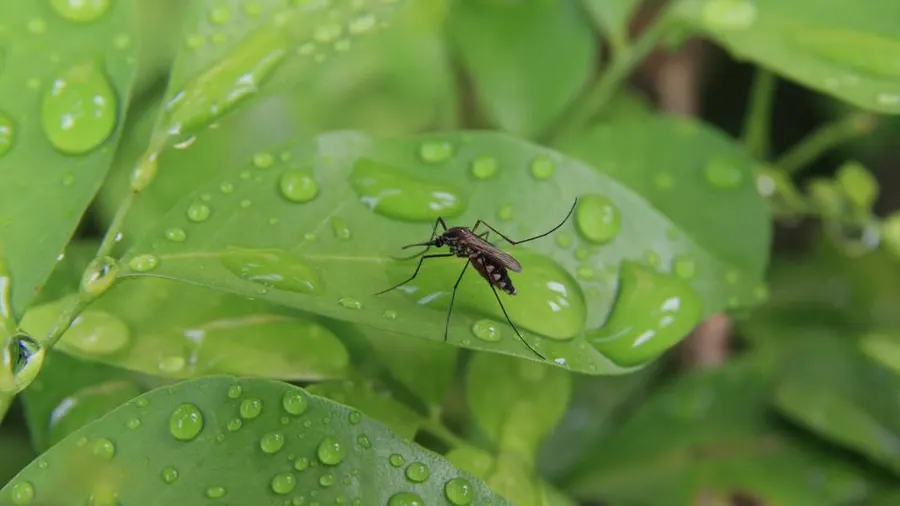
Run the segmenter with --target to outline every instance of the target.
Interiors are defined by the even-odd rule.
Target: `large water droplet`
[[[282,174],[279,181],[279,185],[281,193],[286,199],[293,202],[304,203],[310,201],[316,197],[318,193],[318,185],[313,177],[309,172],[302,170],[290,170]]]
[[[472,328],[472,332],[475,337],[483,341],[490,342],[499,342],[502,337],[502,333],[498,323],[489,319],[480,319],[473,324]]]
[[[702,313],[702,302],[696,292],[680,278],[660,273],[633,262],[628,261],[621,263],[618,293],[612,312],[603,327],[590,333],[588,339],[596,349],[621,366],[635,366],[654,358],[679,341],[697,324]]]
[[[598,195],[587,195],[580,198],[575,213],[575,219],[578,230],[587,240],[599,244],[607,243],[617,236],[621,228],[621,216],[619,210],[611,200],[604,196]]]
[[[239,407],[239,411],[242,418],[247,419],[253,419],[259,416],[262,410],[262,401],[254,398],[249,398],[242,401]]]
[[[308,407],[308,399],[306,395],[296,391],[288,391],[283,395],[282,402],[283,408],[290,414],[296,416],[302,415]]]
[[[113,257],[105,256],[93,260],[85,270],[81,280],[81,289],[84,291],[93,295],[99,295],[105,292],[112,284],[115,280],[118,272],[118,265]]]
[[[1,157],[11,150],[15,141],[14,136],[14,126],[12,120],[5,115],[4,113],[0,112],[0,157]]]
[[[169,426],[172,436],[181,441],[190,441],[197,437],[204,427],[204,421],[202,413],[195,404],[185,403],[178,406],[171,414],[169,420]]]
[[[455,506],[468,506],[473,502],[475,495],[474,489],[469,481],[463,478],[453,478],[445,483],[444,490],[445,497]]]
[[[24,481],[20,481],[14,485],[10,491],[10,497],[14,505],[19,506],[27,506],[32,504],[35,496],[35,491],[34,487],[30,482]]]
[[[129,262],[129,268],[136,272],[147,272],[155,269],[159,262],[159,258],[154,255],[150,254],[144,254],[133,257]]]
[[[63,335],[60,344],[71,350],[90,356],[96,356],[112,354],[122,349],[130,343],[130,332],[126,324],[113,314],[97,310],[88,310],[79,315]]]
[[[448,218],[457,216],[465,210],[465,202],[459,191],[451,186],[427,181],[415,178],[396,169],[367,159],[362,159],[356,163],[348,179],[359,199],[374,212],[391,218],[409,221],[420,221],[433,222],[439,215]]]
[[[32,383],[40,371],[45,355],[45,348],[35,339],[25,333],[18,333],[9,340],[8,346],[4,346],[0,352],[0,366],[6,371],[0,371],[0,392],[7,394],[13,394],[21,392]]]
[[[431,142],[426,142],[421,145],[419,151],[419,156],[424,162],[434,164],[444,162],[450,159],[454,153],[453,145],[449,142],[445,141],[433,141]]]
[[[530,170],[533,177],[538,180],[546,180],[552,177],[555,171],[555,162],[548,156],[544,155],[540,155],[534,159],[531,164]]]
[[[51,4],[54,10],[58,15],[67,20],[78,23],[84,23],[94,21],[100,18],[108,11],[111,0],[51,0]]]
[[[52,145],[61,152],[76,155],[87,153],[95,148],[109,137],[116,125],[118,110],[117,97],[111,85],[96,63],[92,61],[85,61],[71,66],[56,77],[42,98],[41,111],[43,131]]]
[[[230,271],[242,279],[275,289],[308,294],[315,294],[321,292],[323,285],[317,271],[303,259],[282,250],[256,250],[232,248],[221,256],[221,262]]]
[[[477,157],[472,161],[470,170],[473,176],[478,179],[483,180],[491,178],[498,171],[498,161],[494,156],[485,154]]]
[[[284,495],[291,493],[296,488],[296,477],[290,472],[285,472],[275,475],[273,478],[270,485],[272,490],[277,494]]]
[[[755,21],[757,12],[755,3],[751,0],[707,0],[703,5],[701,14],[703,23],[713,30],[734,30],[745,29],[752,25]]]
[[[708,183],[715,188],[720,189],[733,189],[738,187],[744,182],[744,174],[741,169],[728,159],[714,158],[708,162],[704,170],[705,177]]]
[[[268,454],[276,453],[283,448],[285,441],[284,435],[280,432],[268,432],[261,437],[260,444],[262,451]]]
[[[426,481],[430,475],[430,470],[426,464],[419,462],[414,462],[407,467],[405,472],[406,476],[410,481],[418,483]]]
[[[321,441],[317,449],[317,457],[322,463],[331,466],[336,466],[342,462],[346,454],[346,450],[343,443],[332,437],[328,436]]]
[[[425,506],[426,503],[416,494],[409,492],[400,492],[400,493],[393,495],[389,500],[387,504],[389,506]]]

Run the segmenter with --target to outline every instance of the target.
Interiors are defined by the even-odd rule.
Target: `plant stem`
[[[467,447],[472,445],[456,435],[446,427],[438,420],[434,419],[428,419],[423,422],[422,428],[432,435],[436,437],[451,448]]]
[[[771,117],[775,86],[777,81],[773,73],[759,66],[755,74],[751,89],[748,109],[743,128],[742,141],[750,153],[757,158],[762,160],[767,158],[769,149]]]
[[[549,136],[549,144],[556,144],[561,140],[584,128],[598,111],[612,98],[623,82],[654,48],[670,26],[670,9],[666,5],[651,24],[634,42],[631,46],[616,52],[612,62],[599,80],[570,106]]]
[[[876,127],[876,120],[873,114],[867,113],[854,113],[827,124],[814,131],[779,158],[774,164],[788,174],[792,174],[797,172],[826,152],[838,145],[871,132]]]
[[[120,204],[112,221],[104,236],[96,255],[97,258],[108,256],[117,241],[117,236],[120,232],[124,224],[124,221],[135,199],[137,192],[129,190],[128,193]]]

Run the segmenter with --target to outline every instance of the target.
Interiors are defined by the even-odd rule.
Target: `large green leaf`
[[[224,503],[231,504],[258,504],[278,501],[360,504],[415,504],[412,499],[438,505],[465,487],[472,504],[507,504],[476,478],[451,466],[445,459],[393,435],[386,428],[351,409],[307,393],[291,385],[265,380],[209,377],[155,390],[130,402],[72,434],[29,465],[0,492],[0,505],[19,505],[28,496],[37,504],[70,504],[73,500],[140,505]]]
[[[795,432],[787,431],[767,408],[774,381],[772,361],[747,357],[713,370],[693,373],[680,379],[642,405],[617,431],[598,443],[567,488],[579,498],[608,501],[615,504],[640,504],[646,506],[687,506],[695,504],[702,493],[724,498],[738,496],[751,498],[764,504],[782,504],[815,506],[845,504],[861,499],[868,493],[866,480],[858,467],[819,445],[797,437]]]
[[[634,12],[644,0],[582,0],[582,2],[597,24],[614,45],[623,46],[628,42],[628,23]]]
[[[405,405],[391,397],[390,392],[376,389],[372,382],[362,381],[330,381],[315,384],[306,388],[310,393],[333,400],[340,403],[357,409],[371,418],[385,425],[399,436],[408,439],[413,439],[422,421],[423,417]]]
[[[18,427],[14,429],[8,423],[0,434],[0,455],[4,455],[0,462],[0,485],[5,485],[9,479],[16,475],[19,471],[35,457],[34,451],[28,441],[28,438],[23,427]]]
[[[675,13],[678,18],[717,41],[737,57],[755,62],[803,85],[872,111],[895,114],[900,113],[900,65],[894,57],[900,50],[900,3],[880,0],[863,0],[852,2],[841,0],[679,0]]]
[[[13,277],[12,303],[15,314],[20,316],[50,273],[104,177],[116,148],[131,91],[138,48],[133,35],[134,2],[80,2],[11,0],[0,4],[0,47],[2,51],[2,71],[0,75],[0,242],[3,246],[2,253]]]
[[[589,25],[580,14],[578,6],[571,0],[516,2],[499,2],[488,0],[471,0],[456,3],[452,12],[448,29],[471,78],[480,103],[495,124],[507,131],[527,137],[542,133],[563,111],[579,93],[591,75],[595,59],[595,41]]]
[[[524,267],[514,278],[520,294],[501,299],[525,337],[557,365],[595,374],[622,372],[622,366],[639,366],[682,338],[702,316],[721,310],[727,301],[752,302],[766,252],[768,228],[744,217],[752,226],[744,235],[763,234],[743,265],[724,262],[628,188],[600,172],[550,150],[497,133],[453,133],[377,141],[355,133],[333,133],[262,152],[198,189],[162,218],[156,230],[127,253],[121,276],[156,276],[182,280],[388,330],[438,340],[443,337],[450,292],[464,262],[460,259],[430,259],[415,281],[390,294],[372,295],[411,276],[417,261],[391,261],[402,245],[426,240],[439,214],[454,224],[472,225],[478,217],[489,221],[516,239],[541,234],[559,223],[577,197],[582,199],[571,220],[552,236],[512,250]],[[448,341],[466,347],[535,358],[509,328],[490,288],[472,272],[460,284]],[[728,192],[736,202],[757,196],[748,177]],[[742,175],[747,166],[733,165]]]

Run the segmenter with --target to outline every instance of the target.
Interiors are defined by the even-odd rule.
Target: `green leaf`
[[[615,46],[621,47],[628,43],[628,22],[643,0],[581,0],[596,23]]]
[[[787,431],[767,408],[774,378],[770,372],[778,366],[770,361],[751,356],[733,361],[716,369],[692,373],[679,379],[646,401],[617,431],[594,446],[591,458],[565,488],[581,500],[601,500],[616,504],[639,504],[649,506],[688,506],[696,504],[699,496],[708,493],[721,497],[736,493],[762,503],[819,506],[825,504],[846,504],[861,499],[867,492],[867,481],[858,466],[803,438],[797,439],[796,432]],[[817,476],[815,484],[810,485],[809,476]]]
[[[783,381],[778,386],[775,399],[777,407],[788,416],[825,437],[862,453],[900,475],[900,408],[896,401],[896,392],[900,390],[900,376],[865,357],[853,342],[842,336],[820,332],[798,343],[794,356],[803,360],[791,360],[792,365]]]
[[[0,97],[6,97],[0,105],[0,242],[13,279],[12,304],[15,315],[20,316],[49,275],[103,179],[119,140],[134,77],[136,56],[139,49],[133,39],[133,2],[72,3],[60,2],[4,2],[0,7],[0,47],[4,47],[0,85]],[[44,184],[33,184],[37,173]]]
[[[307,389],[311,394],[321,396],[355,408],[386,426],[399,436],[408,439],[413,439],[421,424],[423,417],[405,405],[391,397],[389,392],[376,390],[373,384],[363,381],[330,381],[311,385]]]
[[[492,121],[504,130],[526,137],[532,137],[542,132],[560,115],[586,84],[591,75],[596,56],[593,33],[572,0],[528,2],[498,2],[487,0],[473,0],[454,4],[448,30],[473,83],[479,101]]]
[[[25,469],[0,492],[0,506],[17,504],[11,498],[31,491],[39,504],[67,504],[75,500],[114,501],[135,506],[165,504],[193,504],[220,497],[227,504],[258,504],[291,500],[331,504],[340,499],[348,504],[385,504],[399,494],[411,494],[432,505],[444,502],[446,484],[452,480],[465,480],[476,504],[509,504],[492,493],[480,480],[453,467],[444,459],[398,437],[379,424],[339,404],[305,393],[302,389],[275,381],[221,377],[209,377],[155,390],[124,405],[64,439]],[[429,477],[419,484],[406,478],[412,464],[423,464]],[[408,466],[391,466],[391,455],[399,455]],[[368,449],[358,443],[365,437],[372,443]]]
[[[83,426],[99,418],[120,405],[145,392],[146,388],[134,375],[123,370],[73,358],[61,353],[50,352],[45,359],[39,375],[22,396],[32,442],[38,451],[43,452]]]
[[[150,234],[127,253],[120,276],[156,276],[185,281],[386,330],[438,340],[443,338],[450,293],[464,263],[461,259],[429,260],[414,282],[390,294],[372,295],[410,277],[417,261],[391,261],[402,245],[424,241],[439,213],[452,224],[472,225],[478,218],[488,220],[515,239],[543,234],[560,222],[577,196],[582,200],[573,217],[554,236],[511,250],[525,268],[513,277],[520,294],[502,297],[506,308],[525,338],[536,345],[555,364],[592,375],[624,371],[588,346],[590,342],[626,367],[639,366],[682,338],[702,316],[721,310],[727,299],[751,300],[768,248],[768,220],[735,217],[750,226],[742,234],[759,239],[744,256],[748,265],[732,266],[713,257],[707,250],[628,188],[588,166],[538,146],[497,133],[459,133],[376,140],[356,133],[332,133],[262,152],[236,165],[176,205]],[[465,347],[535,358],[510,329],[491,289],[472,272],[459,285],[448,341]],[[746,191],[758,198],[748,177],[742,186],[725,193],[738,202]],[[184,230],[185,241],[167,239],[170,230]],[[617,297],[615,313],[608,327],[601,329]],[[533,204],[537,202],[555,202],[553,211]]]
[[[28,437],[23,430],[14,430],[11,423],[4,424],[4,429],[0,434],[0,455],[4,455],[0,462],[0,484],[4,485],[35,457],[34,451],[28,441]]]
[[[513,453],[525,463],[532,464],[540,442],[548,436],[565,412],[571,393],[571,376],[567,372],[548,366],[485,353],[475,355],[469,363],[466,378],[466,395],[471,415],[500,453]]]
[[[58,350],[78,357],[148,374],[181,379],[210,374],[235,374],[289,380],[310,380],[343,377],[349,361],[347,351],[339,339],[315,317],[285,310],[266,303],[165,279],[146,278],[117,284],[79,315],[57,345]],[[62,309],[71,303],[70,296],[29,310],[22,322],[22,328],[32,335],[46,335]]]
[[[896,114],[900,112],[900,64],[891,56],[900,52],[900,27],[893,21],[900,18],[900,3],[875,0],[864,0],[852,3],[841,0],[797,0],[789,2],[778,0],[686,0],[678,3],[675,12],[677,18],[717,41],[738,58],[755,62],[795,82],[871,111]]]
[[[900,375],[900,333],[895,331],[889,333],[885,332],[868,334],[861,339],[860,344],[861,351],[871,359],[892,370],[895,374]]]

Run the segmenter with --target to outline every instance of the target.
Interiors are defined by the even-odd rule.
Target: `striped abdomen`
[[[512,282],[505,267],[482,254],[475,254],[469,257],[471,262],[480,275],[492,285],[502,290],[511,295],[516,295],[517,291]]]

